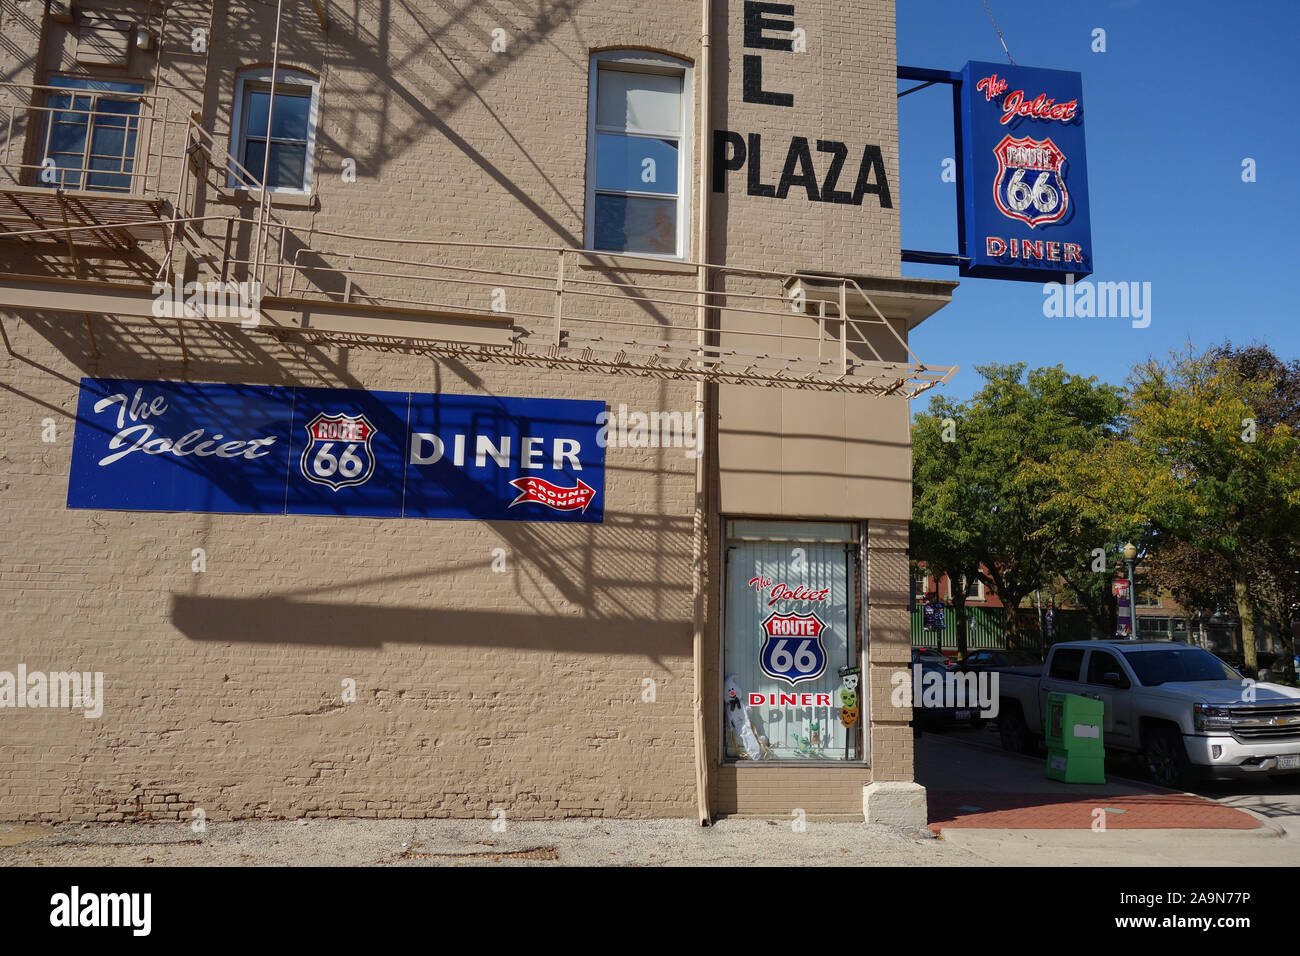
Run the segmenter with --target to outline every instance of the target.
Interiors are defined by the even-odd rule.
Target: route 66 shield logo
[[[820,677],[826,669],[828,656],[822,641],[822,635],[828,625],[814,612],[798,614],[780,614],[773,612],[763,622],[764,640],[760,653],[760,668],[769,677],[792,685]]]
[[[1064,176],[1065,155],[1050,138],[1042,140],[1006,135],[993,150],[1000,166],[993,188],[996,205],[1005,216],[1028,224],[1031,228],[1059,221],[1065,216],[1069,202]]]
[[[364,415],[352,416],[339,413],[329,414],[323,412],[318,414],[305,426],[309,439],[303,450],[300,460],[300,469],[305,478],[314,483],[327,486],[336,491],[345,487],[363,485],[375,471],[375,457],[372,450],[372,440],[377,431]]]

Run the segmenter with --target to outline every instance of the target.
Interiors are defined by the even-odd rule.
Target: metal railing
[[[292,226],[270,212],[262,184],[194,115],[172,122],[164,97],[105,94],[142,105],[134,158],[128,161],[125,142],[111,175],[129,177],[131,194],[163,198],[163,173],[176,177],[168,211],[153,219],[115,220],[113,228],[162,227],[165,241],[158,277],[185,270],[179,254],[186,252],[222,282],[255,282],[263,296],[286,301],[396,310],[509,326],[509,347],[454,345],[419,337],[418,322],[404,347],[469,354],[483,360],[605,370],[655,376],[914,396],[949,379],[956,369],[926,367],[855,279],[554,246],[384,237]],[[36,153],[51,143],[53,118],[39,119],[40,113],[69,112],[60,104],[11,106],[4,155],[27,148],[27,161],[6,166],[30,174],[50,165],[31,162],[31,147],[14,146],[16,131],[24,124],[38,132]],[[255,219],[241,215],[189,216],[202,196],[229,190],[232,181],[259,198]],[[280,326],[272,334],[395,350],[404,344],[360,333],[355,336]],[[81,235],[99,236],[104,226],[64,222],[62,226],[5,231],[5,238],[47,238],[72,243]],[[832,294],[806,300],[791,293],[800,281]],[[71,92],[58,87],[2,85],[13,90]],[[92,139],[92,118],[104,112],[86,108],[87,139]],[[82,185],[94,187],[93,170],[80,167]],[[709,292],[699,292],[701,273],[709,279]]]
[[[44,187],[135,196],[161,195],[166,187],[163,179],[179,173],[168,146],[182,140],[184,121],[172,115],[172,107],[164,96],[48,85],[31,85],[0,82],[0,124],[4,130],[0,151],[0,170],[9,184],[26,187]]]

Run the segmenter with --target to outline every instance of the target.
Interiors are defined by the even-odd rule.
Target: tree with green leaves
[[[913,429],[913,515],[910,530],[910,550],[914,560],[924,562],[927,573],[938,579],[946,574],[952,583],[953,622],[959,658],[967,655],[968,620],[965,591],[959,582],[975,580],[979,573],[980,554],[974,523],[967,520],[974,507],[968,488],[959,480],[963,470],[960,447],[955,440],[965,409],[937,395],[931,402],[929,412],[917,416]]]
[[[1175,543],[1213,558],[1227,576],[1242,628],[1243,651],[1248,670],[1257,668],[1254,622],[1262,601],[1271,620],[1286,612],[1287,555],[1300,535],[1300,439],[1287,418],[1300,403],[1278,402],[1278,369],[1255,351],[1243,354],[1226,346],[1203,354],[1188,349],[1163,362],[1150,360],[1136,367],[1130,380],[1123,430],[1116,441],[1062,455],[1056,469],[1064,490],[1055,496],[1055,507],[1075,516],[1075,527],[1100,522],[1143,529],[1154,566],[1163,550],[1176,560]],[[1173,589],[1195,604],[1219,599],[1193,594],[1212,589],[1191,580]]]
[[[967,402],[955,403],[936,396],[927,411],[914,417],[912,557],[949,573],[952,580],[977,577],[1002,601],[1008,644],[1015,647],[1018,638],[1017,607],[1037,589],[1053,581],[1065,567],[1087,566],[1093,549],[1111,538],[1080,525],[1056,500],[1060,478],[1052,466],[1060,455],[1089,453],[1112,436],[1121,410],[1121,391],[1094,378],[1071,375],[1059,366],[1027,371],[1024,364],[977,367],[986,384]],[[964,646],[964,622],[959,623],[958,641]]]

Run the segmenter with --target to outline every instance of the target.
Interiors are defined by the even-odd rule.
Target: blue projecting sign
[[[1063,280],[1068,273],[1080,278],[1093,272],[1081,77],[1079,73],[970,61],[961,71],[962,231],[962,276],[1040,281]]]

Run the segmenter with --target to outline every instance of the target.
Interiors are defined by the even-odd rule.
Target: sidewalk
[[[956,828],[1003,829],[1091,829],[1101,816],[1106,829],[1193,829],[1252,830],[1262,826],[1257,817],[1192,794],[1181,794],[1133,781],[1109,778],[1105,784],[1068,784],[1046,778],[1043,759],[1012,754],[976,741],[926,733],[918,743],[916,754],[916,779],[928,789],[929,827],[937,833]]]
[[[967,735],[948,736],[926,733],[916,744],[917,779],[927,787],[930,827],[944,842],[974,854],[982,864],[1044,866],[1112,865],[1153,866],[1293,866],[1300,857],[1300,841],[1288,832],[1284,819],[1270,819],[1191,794],[1183,794],[1125,779],[1109,778],[1105,785],[1073,785],[1050,780],[1043,773],[1043,758],[1002,752],[992,734],[987,742]],[[1096,820],[1104,820],[1104,829],[1093,829]]]

